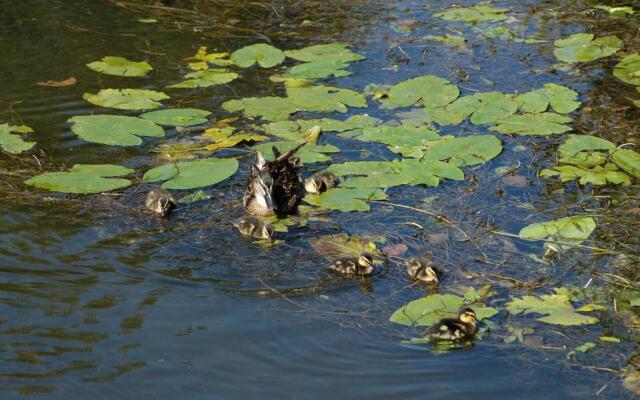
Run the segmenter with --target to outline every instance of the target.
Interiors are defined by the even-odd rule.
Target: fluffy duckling
[[[423,258],[412,258],[407,261],[407,272],[410,278],[414,280],[422,281],[428,283],[433,283],[437,284],[439,281],[439,271],[435,268],[430,260]]]
[[[352,275],[353,274],[368,276],[373,273],[373,256],[369,253],[364,252],[357,257],[344,258],[334,261],[329,268],[334,271],[339,273]]]
[[[152,189],[148,194],[145,201],[145,205],[147,209],[153,212],[162,217],[166,217],[175,209],[176,203],[170,192],[166,190],[162,189]]]
[[[251,238],[258,239],[271,240],[273,232],[270,224],[266,223],[258,218],[254,217],[242,217],[234,222],[233,225],[240,233],[243,236]]]
[[[425,332],[427,336],[431,337],[432,339],[454,341],[464,341],[471,340],[474,338],[477,331],[477,323],[478,323],[475,312],[469,308],[464,308],[460,310],[457,318],[446,318],[441,320],[436,323]]]
[[[312,194],[319,194],[336,187],[339,181],[336,175],[330,172],[321,172],[313,175],[305,180],[304,185],[306,192]]]

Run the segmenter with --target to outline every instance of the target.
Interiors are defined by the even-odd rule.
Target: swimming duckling
[[[272,228],[270,224],[266,223],[258,218],[254,217],[243,217],[233,222],[233,226],[238,229],[241,235],[247,237],[257,239],[272,240]]]
[[[469,308],[464,308],[460,310],[457,318],[445,318],[435,323],[432,327],[428,328],[425,334],[433,339],[455,341],[465,341],[473,339],[477,331],[477,318],[475,312]]]
[[[175,199],[172,197],[171,193],[166,190],[162,189],[152,189],[148,194],[145,201],[145,205],[147,209],[157,214],[162,217],[167,217],[172,212],[176,205]]]
[[[411,279],[416,280],[422,281],[428,283],[433,283],[437,284],[439,281],[438,274],[439,276],[439,271],[435,268],[430,260],[423,258],[412,258],[407,261],[407,272]]]
[[[321,172],[313,175],[305,180],[304,185],[305,189],[308,193],[315,194],[319,194],[336,187],[339,181],[336,175],[330,172]]]
[[[344,258],[334,261],[329,268],[334,271],[343,274],[354,274],[367,276],[372,274],[373,270],[373,256],[369,253],[365,252],[356,257]]]

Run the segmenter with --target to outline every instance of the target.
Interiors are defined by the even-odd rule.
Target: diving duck
[[[352,257],[339,259],[333,262],[329,268],[330,269],[338,273],[351,275],[355,274],[368,276],[373,273],[373,256],[369,253],[365,252],[356,257]]]
[[[407,261],[407,272],[410,278],[414,280],[422,281],[428,283],[433,283],[437,284],[439,281],[439,271],[435,268],[430,260],[423,258],[412,258]]]
[[[457,318],[446,318],[437,322],[425,332],[426,336],[430,337],[437,340],[462,341],[472,340],[474,338],[477,331],[477,320],[475,312],[469,308],[464,308],[460,310]]]
[[[152,189],[148,194],[145,201],[145,205],[147,209],[153,212],[162,217],[166,217],[172,212],[176,205],[175,199],[172,197],[171,193],[166,190],[162,189]]]
[[[313,175],[305,180],[304,185],[305,189],[308,193],[315,194],[319,194],[336,187],[339,181],[336,175],[330,172],[321,172]]]
[[[247,237],[257,239],[271,240],[273,231],[271,225],[262,221],[258,217],[243,217],[233,222],[233,226],[239,231],[241,235]]]
[[[299,173],[302,164],[299,158],[293,156],[306,142],[282,154],[277,148],[273,146],[274,161],[267,161],[261,152],[257,152],[256,159],[252,166],[247,187],[243,199],[244,211],[250,215],[266,216],[291,214],[296,210],[304,194],[304,185]]]

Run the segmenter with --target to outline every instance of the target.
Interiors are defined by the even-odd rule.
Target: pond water
[[[330,84],[362,92],[369,83],[391,84],[429,73],[451,80],[465,94],[492,91],[520,94],[556,82],[578,91],[584,108],[571,115],[578,133],[594,132],[616,143],[635,142],[638,113],[627,98],[638,98],[633,88],[610,75],[614,61],[600,61],[576,72],[554,68],[553,41],[579,31],[618,35],[633,50],[638,16],[615,19],[603,12],[592,13],[589,2],[550,1],[500,2],[493,5],[510,8],[508,26],[519,35],[548,41],[537,45],[489,37],[465,24],[432,16],[452,3],[448,1],[337,2],[313,1],[252,3],[225,1],[159,1],[5,0],[0,19],[0,53],[4,54],[0,85],[0,122],[29,124],[38,147],[28,154],[1,156],[0,219],[0,397],[58,399],[293,398],[473,398],[482,399],[632,398],[634,394],[623,387],[621,374],[634,350],[634,313],[616,314],[614,275],[633,289],[636,278],[627,261],[636,259],[638,213],[622,212],[636,207],[637,186],[592,188],[538,178],[538,170],[555,164],[555,150],[565,136],[500,136],[504,151],[490,162],[465,169],[465,180],[447,181],[436,188],[401,186],[388,190],[388,202],[370,202],[370,213],[329,212],[322,219],[280,235],[285,243],[266,249],[238,236],[231,222],[243,214],[241,201],[253,152],[244,145],[216,153],[217,157],[239,157],[240,169],[232,178],[204,190],[213,198],[181,206],[166,222],[143,211],[144,197],[153,184],[141,184],[142,173],[158,163],[152,150],[164,139],[146,139],[141,146],[125,147],[86,143],[71,132],[68,117],[105,112],[83,100],[81,94],[115,86],[163,90],[183,77],[186,61],[201,45],[220,52],[268,40],[282,50],[342,41],[367,58],[348,67],[353,76],[326,80]],[[512,296],[549,293],[550,288],[588,286],[608,311],[599,313],[600,324],[572,327],[548,325],[536,321],[537,315],[514,316],[503,310],[484,325],[490,328],[470,347],[438,354],[430,345],[408,343],[424,329],[403,326],[387,321],[396,308],[429,293],[406,278],[402,265],[393,260],[370,281],[339,278],[327,272],[327,261],[312,250],[309,239],[340,232],[382,238],[387,246],[408,245],[402,257],[430,255],[445,272],[440,293],[464,293],[466,289],[492,285],[491,304],[502,304]],[[43,171],[60,171],[79,163],[109,163],[135,168],[133,187],[111,193],[75,196],[48,192],[24,185],[24,180]],[[608,256],[582,249],[544,261],[542,244],[489,233],[495,231],[517,233],[524,225],[574,214],[598,215],[598,229],[587,245],[616,251]],[[201,108],[213,112],[212,121],[230,116],[220,105],[231,98],[284,95],[282,85],[268,81],[272,71],[255,68],[244,69],[238,81],[205,89],[169,92],[168,106]],[[147,78],[123,78],[97,74],[85,65],[109,54],[149,62],[155,69]],[[320,140],[340,148],[332,162],[397,158],[382,145],[348,140],[329,133]],[[465,135],[492,132],[468,122],[440,128],[440,134]],[[460,48],[428,40],[425,35],[463,35],[468,41]],[[524,342],[505,342],[508,327],[532,327]],[[78,84],[59,88],[36,86],[36,82],[73,77]],[[587,341],[600,343],[588,356],[573,357],[567,353]],[[370,98],[368,113],[387,122],[396,111],[381,109]],[[520,178],[503,179],[494,169],[510,166]],[[321,163],[305,165],[304,176],[327,167]],[[622,338],[622,343],[597,342],[599,335]],[[445,215],[449,225],[418,210]],[[330,114],[340,119],[363,112],[350,109],[346,115]],[[139,23],[139,18],[156,18],[157,23]],[[166,129],[170,139],[180,135],[175,129]]]

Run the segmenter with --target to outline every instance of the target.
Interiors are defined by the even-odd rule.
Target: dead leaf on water
[[[74,85],[77,83],[77,79],[72,76],[64,80],[60,81],[48,80],[35,83],[40,86],[55,87],[65,87]]]

